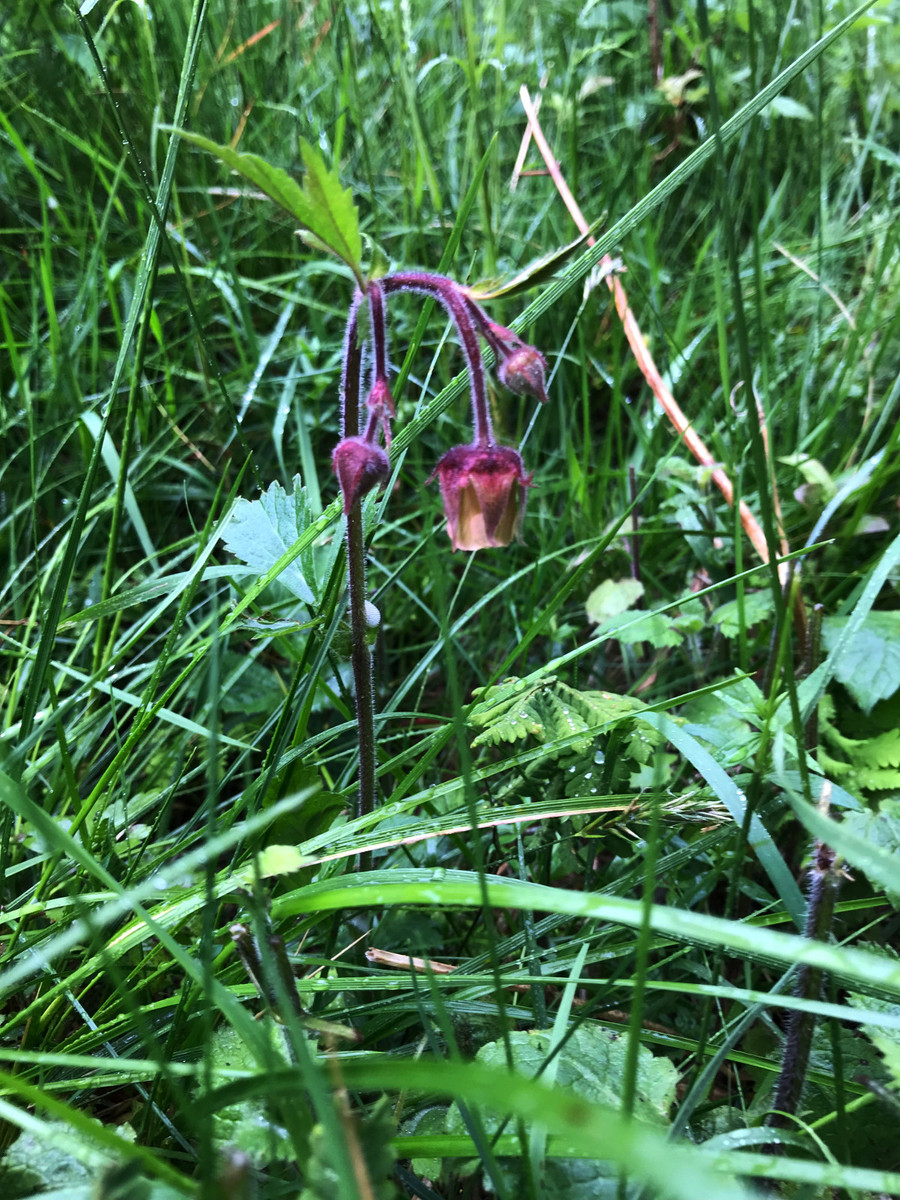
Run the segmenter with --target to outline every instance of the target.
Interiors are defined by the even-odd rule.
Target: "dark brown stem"
[[[351,659],[354,678],[359,750],[358,793],[355,816],[361,817],[374,811],[376,790],[376,766],[374,712],[374,692],[371,654],[367,638],[368,626],[366,610],[365,553],[361,499],[357,499],[351,506],[347,516],[347,552],[351,641]],[[360,856],[359,867],[365,869],[363,859],[369,856]]]
[[[809,676],[818,664],[820,656],[821,635],[824,612],[824,605],[816,604],[813,608],[807,627],[807,635],[803,663],[804,677]],[[805,747],[809,753],[814,754],[818,746],[818,706],[815,706],[809,717],[805,732]]]
[[[373,282],[367,289],[367,296],[369,303],[373,351],[374,380],[387,383],[387,339],[384,304],[384,300],[381,288],[377,282]]]
[[[342,376],[340,394],[341,438],[353,437],[359,434],[359,401],[361,377],[361,355],[358,343],[358,314],[363,295],[357,290],[354,295],[349,311],[344,340]]]
[[[773,1128],[789,1128],[798,1108],[806,1076],[815,1023],[815,1014],[797,1009],[790,1013],[783,1048],[780,1074],[771,1112],[766,1123]],[[804,934],[809,939],[826,941],[830,934],[840,873],[835,866],[836,854],[830,847],[817,841],[814,850],[815,861],[810,873]],[[799,969],[793,996],[808,1000],[818,1000],[821,995],[824,973],[821,968],[803,965]],[[768,1147],[772,1152],[779,1153],[778,1145]]]
[[[346,518],[349,613],[351,632],[351,662],[353,671],[359,747],[358,790],[355,816],[360,816],[374,811],[376,789],[376,767],[372,663],[367,638],[368,625],[366,612],[365,553],[361,498],[357,497],[350,506]],[[341,393],[342,437],[358,436],[362,354],[358,342],[358,311],[363,299],[363,294],[357,290],[351,303],[345,335]],[[362,870],[368,863],[368,856],[360,855],[357,865]]]

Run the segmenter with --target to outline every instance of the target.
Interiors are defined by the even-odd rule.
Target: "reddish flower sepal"
[[[511,447],[464,445],[455,447],[442,457],[428,482],[438,476],[447,524],[447,529],[454,550],[472,551],[483,548],[505,546],[519,536],[526,503],[526,488],[530,486],[532,475],[525,475],[522,459],[518,452]]]
[[[344,514],[348,513],[353,503],[360,497],[387,479],[390,470],[388,456],[381,447],[361,436],[342,439],[333,452],[333,468],[338,477],[344,501]]]
[[[548,399],[546,388],[546,360],[534,347],[523,345],[499,363],[498,374],[501,382],[517,395],[530,395],[545,404]]]

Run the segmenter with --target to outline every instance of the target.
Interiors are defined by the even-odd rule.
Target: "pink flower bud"
[[[381,447],[361,436],[344,438],[336,447],[333,453],[333,468],[338,477],[344,500],[344,513],[348,513],[353,503],[359,498],[387,479],[390,467],[387,454]]]
[[[487,446],[465,445],[454,447],[442,457],[428,482],[438,476],[447,523],[447,529],[453,548],[467,551],[507,545],[519,535],[526,502],[526,488],[530,485],[532,476],[525,474],[521,456],[512,448],[493,445]]]
[[[546,361],[539,351],[533,347],[524,345],[500,361],[498,372],[501,382],[516,394],[533,396],[543,403],[548,400],[545,381]]]

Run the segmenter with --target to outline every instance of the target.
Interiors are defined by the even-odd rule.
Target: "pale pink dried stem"
[[[726,473],[716,462],[672,395],[655,364],[628,303],[626,293],[619,277],[615,272],[610,257],[606,254],[598,264],[610,290],[629,345],[640,369],[657,400],[695,458],[710,470],[711,477],[730,505],[734,506],[734,489]],[[543,157],[551,177],[578,229],[583,235],[588,232],[589,226],[567,185],[538,121],[537,112],[525,85],[520,88],[520,98],[528,120],[526,138],[530,132]],[[745,502],[739,504],[740,520],[746,534],[764,563],[769,562],[769,553],[763,530]],[[593,246],[595,239],[589,236],[588,244]]]

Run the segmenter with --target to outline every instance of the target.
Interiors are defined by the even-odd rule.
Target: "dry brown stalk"
[[[647,383],[669,419],[697,461],[709,469],[711,477],[730,505],[734,507],[734,488],[726,473],[713,457],[683,412],[665,383],[648,349],[628,302],[624,288],[609,256],[605,255],[598,265],[610,290],[630,348]],[[525,138],[533,137],[556,187],[579,231],[586,235],[589,226],[565,181],[540,126],[536,108],[524,84],[520,90],[520,98],[528,120]],[[770,556],[763,529],[743,499],[738,509],[742,527],[763,562],[768,564]],[[589,237],[588,244],[593,245],[596,239]]]

